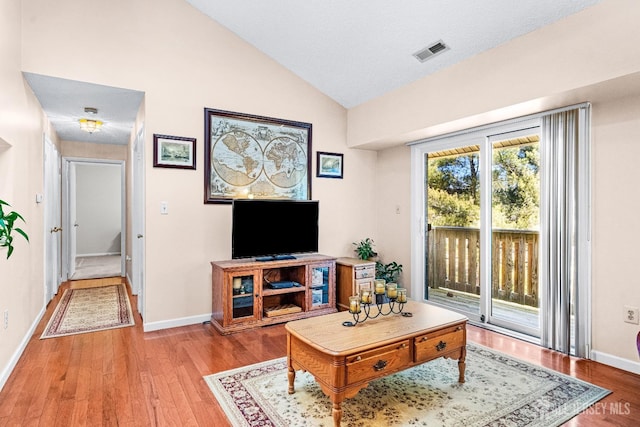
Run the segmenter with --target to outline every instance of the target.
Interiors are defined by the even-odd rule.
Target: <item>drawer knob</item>
[[[403,349],[407,347],[407,344],[406,343],[402,343],[399,347],[399,349]]]
[[[362,358],[361,356],[357,356],[354,360],[356,362],[360,361]]]
[[[441,341],[435,347],[438,352],[439,352],[445,349],[448,343]]]
[[[462,326],[458,326],[456,330],[459,331],[460,331],[464,328]]]
[[[387,365],[387,361],[385,360],[379,360],[373,367],[375,371],[380,371],[384,369]]]
[[[426,337],[422,337],[422,340],[421,338],[420,342],[424,342],[428,340],[428,338]]]

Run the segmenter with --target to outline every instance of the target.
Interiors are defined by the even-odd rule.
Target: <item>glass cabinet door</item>
[[[310,292],[311,302],[310,307],[313,308],[323,307],[329,304],[330,294],[329,296],[330,283],[331,283],[330,279],[332,272],[332,267],[328,265],[319,265],[310,267]]]
[[[232,321],[249,318],[251,319],[255,318],[257,314],[256,301],[256,278],[255,274],[244,274],[240,273],[231,277],[232,283],[232,295],[231,299],[232,311]]]

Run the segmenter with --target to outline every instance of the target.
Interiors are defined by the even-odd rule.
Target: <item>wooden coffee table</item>
[[[294,394],[295,370],[307,371],[313,375],[325,394],[330,397],[333,405],[332,414],[335,426],[339,426],[342,416],[341,404],[344,399],[353,397],[371,381],[429,361],[441,357],[458,359],[459,382],[464,382],[466,347],[466,317],[451,311],[427,304],[410,301],[404,306],[403,312],[412,312],[412,318],[396,314],[367,320],[353,327],[342,326],[343,321],[352,320],[352,315],[346,311],[287,323],[288,389],[289,394]]]

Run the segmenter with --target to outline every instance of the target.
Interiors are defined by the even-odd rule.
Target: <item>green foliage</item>
[[[368,260],[378,255],[373,248],[374,242],[371,238],[367,238],[358,242],[351,243],[355,246],[354,252],[355,251],[359,259],[364,260]]]
[[[469,198],[462,195],[451,195],[440,189],[429,189],[429,217],[428,222],[434,226],[454,226],[465,227],[478,225],[480,213],[479,206],[475,205]]]
[[[14,231],[23,236],[28,241],[28,236],[21,228],[14,228],[14,222],[19,219],[25,222],[23,217],[17,212],[13,211],[6,213],[4,211],[4,207],[10,207],[10,205],[4,201],[0,199],[0,247],[8,247],[7,255],[7,259],[10,257],[14,249],[12,242],[13,242],[13,237],[12,232]]]
[[[519,147],[505,148],[494,151],[493,190],[494,226],[504,228],[527,229],[535,228],[539,223],[539,190],[540,184],[538,171],[539,167],[539,154],[537,144]]]
[[[429,187],[439,189],[450,195],[460,195],[471,200],[472,203],[479,206],[479,158],[477,153],[467,155],[452,157],[438,158],[429,162],[428,181]]]
[[[375,275],[376,279],[384,279],[387,283],[394,282],[394,283],[398,281],[398,278],[402,271],[403,266],[401,264],[397,264],[395,261],[390,263],[386,264],[380,261],[376,261],[376,265],[375,267],[376,273]]]
[[[435,226],[458,226],[463,227],[476,226],[480,216],[479,183],[479,162],[478,153],[468,155],[452,157],[438,158],[429,161],[428,168],[428,207],[429,223]]]
[[[500,148],[493,151],[492,178],[492,219],[494,227],[516,229],[536,229],[539,223],[539,150],[537,144]],[[479,227],[480,210],[479,160],[477,152],[465,155],[433,159],[428,161],[428,222],[435,226]]]

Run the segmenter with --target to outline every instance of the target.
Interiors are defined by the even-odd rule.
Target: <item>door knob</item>
[[[138,234],[137,237],[138,239],[139,237],[139,239],[143,237],[143,235],[142,234]]]
[[[54,233],[57,232],[62,231],[62,228],[56,226],[50,230],[50,233]]]

